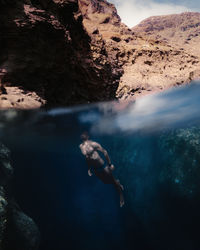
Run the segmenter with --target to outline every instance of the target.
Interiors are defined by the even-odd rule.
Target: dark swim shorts
[[[101,167],[93,169],[94,174],[103,182],[106,184],[113,184],[114,180],[114,178],[112,174],[112,171],[109,166],[104,167],[104,166]]]

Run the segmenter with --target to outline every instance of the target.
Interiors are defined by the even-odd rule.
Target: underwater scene
[[[40,232],[40,250],[83,250],[123,250],[200,250],[200,244],[199,232],[200,218],[200,85],[197,81],[190,85],[176,88],[165,92],[144,97],[133,103],[114,102],[91,104],[69,108],[61,108],[46,110],[19,111],[15,110],[1,111],[0,120],[0,140],[11,152],[11,160],[14,171],[11,189],[18,204],[28,216],[34,220]],[[112,163],[115,167],[113,175],[123,185],[124,205],[120,207],[119,195],[113,185],[103,183],[96,175],[88,176],[88,164],[79,147],[82,142],[80,136],[85,130],[93,141],[98,142],[108,153]],[[9,243],[15,249],[15,240]]]

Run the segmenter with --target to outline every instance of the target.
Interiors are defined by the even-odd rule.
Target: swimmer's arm
[[[88,175],[91,176],[92,176],[91,167],[92,166],[88,165]]]
[[[88,168],[88,175],[91,176],[92,176],[91,168],[89,166]]]
[[[84,147],[83,148],[81,144],[79,147],[83,155],[85,155],[85,156],[87,160],[87,153]],[[88,175],[91,176],[92,176],[91,168],[92,167],[88,165]]]
[[[111,161],[107,151],[99,144],[97,143],[95,143],[95,149],[103,153],[105,158],[108,163],[109,166],[111,166]]]
[[[79,147],[83,155],[86,156],[86,152],[87,153],[85,149],[86,148],[81,145],[83,144],[80,144]]]

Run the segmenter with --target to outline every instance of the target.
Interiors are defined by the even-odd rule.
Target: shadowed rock
[[[5,250],[15,249],[16,250],[37,250],[39,246],[40,236],[39,230],[34,222],[31,218],[24,214],[14,200],[12,196],[11,189],[10,190],[11,182],[13,175],[13,168],[10,161],[10,150],[4,145],[0,142],[0,249]]]

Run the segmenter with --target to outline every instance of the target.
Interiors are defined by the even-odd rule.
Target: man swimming
[[[120,198],[120,207],[124,206],[123,187],[118,179],[117,181],[112,174],[113,169],[114,171],[114,167],[111,163],[111,161],[107,152],[100,144],[94,141],[90,140],[88,135],[86,132],[81,135],[81,139],[84,141],[79,146],[83,155],[86,157],[86,161],[88,166],[88,175],[92,177],[92,172],[102,181],[106,184],[113,184],[119,194]],[[98,152],[104,153],[103,154],[108,164],[108,166],[104,166],[104,161],[100,156]]]

